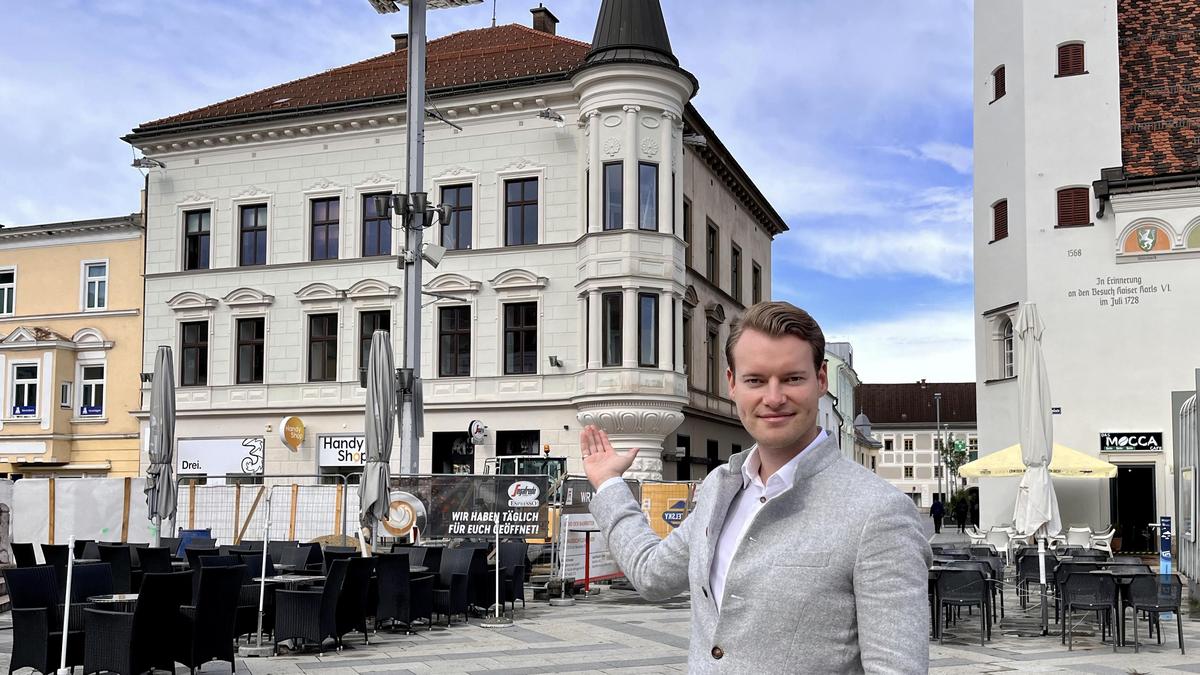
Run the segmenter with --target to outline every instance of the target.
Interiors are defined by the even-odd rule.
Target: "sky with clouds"
[[[773,246],[774,295],[808,309],[823,326],[829,339],[852,341],[859,375],[866,382],[974,380],[971,223],[972,144],[971,111],[972,0],[770,0],[662,0],[673,47],[682,64],[698,76],[702,87],[694,103],[791,227]],[[378,16],[365,0],[41,0],[11,4],[5,8],[6,37],[0,44],[0,224],[28,224],[136,212],[142,176],[131,167],[132,149],[118,138],[142,123],[390,51],[392,33],[406,31],[405,14]],[[543,0],[561,20],[558,33],[590,42],[601,0]],[[478,6],[429,13],[430,37],[491,24],[491,1]],[[530,23],[529,0],[496,0],[499,23]]]

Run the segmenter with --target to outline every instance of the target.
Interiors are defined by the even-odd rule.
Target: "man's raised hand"
[[[582,458],[586,475],[593,487],[598,490],[604,482],[611,478],[622,476],[631,466],[638,453],[638,449],[633,449],[623,455],[614,449],[605,432],[592,425],[588,425],[581,431],[580,442]]]

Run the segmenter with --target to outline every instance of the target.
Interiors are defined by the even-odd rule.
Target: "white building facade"
[[[512,25],[453,34],[430,43],[429,90],[441,113],[461,129],[430,121],[426,133],[426,187],[431,203],[451,204],[451,219],[426,231],[426,239],[449,249],[438,267],[425,266],[422,336],[425,426],[420,451],[420,472],[482,472],[489,456],[543,453],[569,457],[568,470],[579,472],[577,441],[582,424],[600,424],[620,447],[640,447],[637,476],[664,477],[673,477],[698,448],[705,468],[747,442],[725,390],[723,346],[730,322],[754,299],[770,297],[770,241],[787,227],[689,102],[699,84],[671,55],[658,3],[608,2],[600,17],[652,24],[637,59],[614,47],[615,29],[600,22],[593,46],[554,35],[556,19],[544,8],[533,10],[535,29]],[[358,457],[340,451],[362,440],[364,392],[358,381],[372,330],[389,329],[400,366],[403,307],[400,222],[376,210],[374,195],[403,192],[405,147],[404,91],[405,40],[399,36],[395,52],[367,61],[382,79],[358,84],[362,63],[138,127],[126,140],[165,166],[149,175],[144,370],[150,371],[158,344],[175,347],[180,449],[182,474],[200,473],[214,480],[252,478],[254,474],[349,474],[358,471]],[[521,52],[507,65],[483,58],[476,64],[438,58],[440,54],[502,47]],[[305,422],[308,438],[293,452],[278,438],[278,421],[293,414]],[[483,444],[468,443],[466,428],[476,418],[489,427]],[[531,58],[546,66],[536,77],[528,73]],[[563,118],[561,125],[538,114],[547,109]],[[673,460],[682,437],[691,448]],[[398,438],[392,470],[401,466]]]
[[[1118,525],[1127,550],[1152,550],[1148,525],[1172,512],[1175,487],[1169,449],[1173,441],[1171,391],[1191,388],[1200,356],[1193,337],[1200,325],[1194,306],[1200,287],[1200,190],[1194,188],[1198,160],[1186,120],[1200,113],[1200,96],[1176,88],[1177,73],[1197,68],[1194,52],[1180,47],[1179,36],[1199,29],[1189,3],[1068,0],[1053,2],[976,2],[975,81],[975,244],[976,352],[981,450],[985,454],[1017,443],[1017,345],[1011,327],[1021,303],[1036,303],[1045,326],[1043,346],[1053,399],[1055,441],[1119,465],[1118,477],[1110,481],[1055,481],[1064,524]],[[981,487],[983,525],[1011,522],[1017,481],[987,478]]]
[[[952,448],[955,441],[965,441],[971,459],[977,458],[978,444],[974,383],[920,383],[892,384],[862,383],[857,390],[859,408],[869,418],[872,437],[880,444],[876,473],[903,492],[920,508],[928,509],[936,497],[941,496],[943,502],[956,491],[975,490],[978,486],[977,480],[953,476],[939,459],[938,449],[944,445]]]

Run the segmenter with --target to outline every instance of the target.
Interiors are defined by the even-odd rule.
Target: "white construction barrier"
[[[12,484],[12,540],[20,542],[63,544],[72,538],[114,542],[148,543],[152,534],[152,523],[148,520],[144,492],[145,478],[25,478]]]

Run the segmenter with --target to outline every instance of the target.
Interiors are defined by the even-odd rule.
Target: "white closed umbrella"
[[[1058,505],[1049,469],[1053,454],[1053,436],[1050,389],[1040,341],[1044,329],[1035,304],[1026,302],[1019,311],[1014,332],[1020,341],[1020,357],[1017,363],[1019,435],[1022,459],[1026,469],[1018,491],[1013,520],[1019,534],[1044,536],[1057,534],[1061,529]]]

